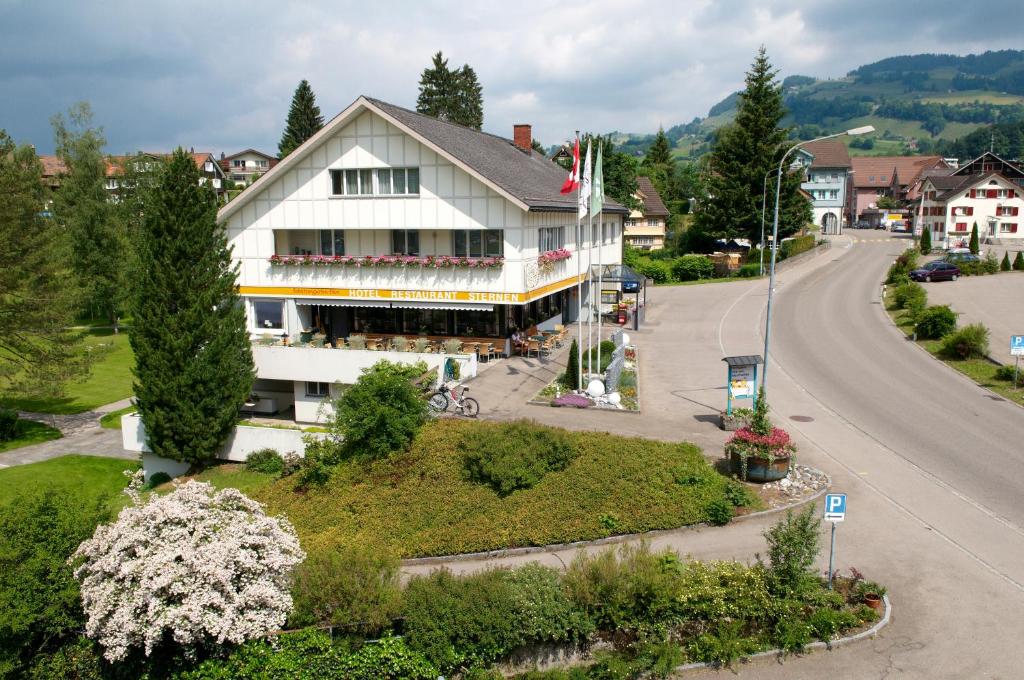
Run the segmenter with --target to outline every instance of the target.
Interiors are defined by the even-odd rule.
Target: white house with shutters
[[[621,262],[622,223],[627,210],[609,199],[591,232],[576,238],[576,196],[559,193],[567,171],[531,149],[531,126],[517,124],[512,140],[434,119],[369,97],[361,97],[219,211],[239,268],[239,289],[247,311],[257,371],[256,403],[262,411],[284,411],[294,405],[297,421],[322,421],[335,383],[352,383],[362,368],[382,358],[438,364],[440,343],[456,337],[502,355],[510,349],[506,339],[515,328],[549,328],[575,319],[577,274],[595,263],[613,264]],[[387,351],[398,339],[435,350],[418,353]],[[366,344],[382,351],[351,349]]]
[[[947,176],[927,177],[922,188],[922,201],[918,218],[922,226],[931,230],[932,242],[935,247],[949,248],[967,246],[973,227],[977,223],[979,236],[984,242],[996,244],[1024,244],[1024,230],[1021,226],[1024,215],[1024,198],[1021,187],[1002,175],[991,173],[963,176]]]

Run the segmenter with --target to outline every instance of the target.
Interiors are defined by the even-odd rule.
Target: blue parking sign
[[[1010,350],[1010,354],[1018,356],[1020,355],[1024,355],[1024,335],[1011,335]]]
[[[844,521],[845,517],[847,500],[846,494],[826,494],[825,499],[825,508],[824,517],[825,521],[836,522]]]

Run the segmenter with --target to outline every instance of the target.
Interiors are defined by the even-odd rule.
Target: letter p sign
[[[825,497],[825,506],[824,521],[839,522],[844,521],[846,510],[846,503],[847,499],[846,494],[827,494]]]

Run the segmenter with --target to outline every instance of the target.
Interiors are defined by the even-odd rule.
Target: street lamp
[[[767,182],[768,176],[773,172],[770,169],[765,175],[763,181],[762,201],[761,222],[761,232],[760,241],[758,245],[760,258],[759,267],[759,276],[763,276],[764,272],[764,254],[763,250],[765,243],[765,218],[766,200]]]
[[[768,299],[767,303],[764,348],[764,363],[762,371],[761,388],[766,391],[768,369],[772,303],[775,284],[775,273],[778,244],[779,207],[782,170],[786,157],[795,150],[806,144],[846,135],[853,136],[871,133],[875,130],[873,126],[868,125],[813,139],[799,142],[788,149],[783,155],[778,164],[773,224],[772,253],[770,269]]]

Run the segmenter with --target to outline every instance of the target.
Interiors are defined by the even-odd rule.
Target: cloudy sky
[[[918,2],[827,0],[614,0],[486,3],[431,0],[377,2],[245,0],[241,2],[173,1],[0,0],[0,124],[18,141],[34,143],[41,152],[53,151],[49,117],[79,100],[89,101],[114,153],[187,147],[229,153],[249,147],[275,152],[291,96],[300,78],[309,79],[328,120],[362,93],[414,108],[419,76],[435,51],[442,50],[453,66],[470,63],[484,88],[484,130],[510,137],[513,122],[532,122],[535,136],[547,146],[565,139],[575,130],[648,132],[705,115],[711,105],[738,88],[759,45],[764,44],[782,75],[842,76],[850,69],[888,56],[925,52],[967,53],[1021,47],[1024,1],[992,0],[981,6],[963,0]]]

